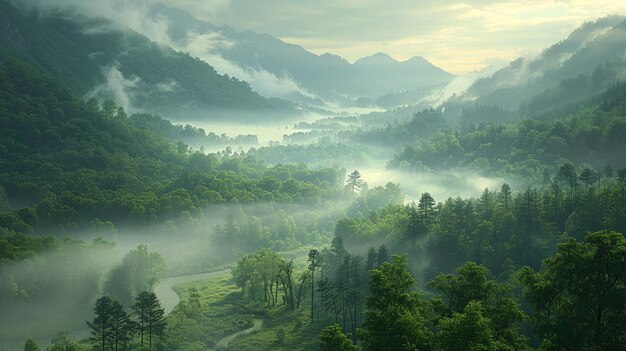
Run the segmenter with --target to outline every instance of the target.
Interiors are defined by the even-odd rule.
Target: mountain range
[[[149,2],[145,18],[151,24],[163,24],[157,34],[121,26],[114,19],[89,16],[66,9],[42,12],[36,9],[18,9],[11,3],[0,1],[0,60],[15,59],[26,62],[61,80],[81,97],[114,100],[130,112],[156,113],[171,119],[219,119],[236,117],[241,120],[273,119],[298,113],[305,105],[322,106],[378,103],[390,108],[425,100],[415,108],[428,106],[429,91],[444,87],[456,77],[435,66],[419,55],[402,62],[380,52],[351,63],[339,56],[331,54],[318,55],[269,35],[237,30],[199,20],[183,10]],[[521,116],[543,113],[592,96],[625,77],[626,20],[619,16],[611,16],[583,24],[566,38],[533,57],[519,58],[493,74],[477,80],[467,88],[455,94],[444,104],[451,113],[475,112],[469,119],[476,122],[501,119],[502,111],[507,111],[507,116]],[[472,109],[477,106],[498,107]]]
[[[154,3],[151,9],[151,16],[156,19],[166,19],[168,23],[168,34],[174,44],[182,49],[199,49],[200,53],[220,56],[246,70],[266,71],[277,77],[291,79],[306,91],[327,98],[338,95],[348,95],[354,97],[376,97],[390,92],[408,90],[447,83],[455,76],[433,65],[424,58],[419,56],[400,62],[383,53],[379,53],[359,59],[352,64],[340,56],[329,54],[316,55],[297,45],[290,44],[266,34],[260,34],[249,31],[238,32],[227,26],[218,26],[199,20],[183,10]],[[211,38],[210,43],[204,42],[205,46],[198,48],[197,37]]]
[[[473,104],[496,106],[523,116],[549,112],[562,106],[586,99],[597,94],[626,77],[626,19],[621,16],[611,16],[585,23],[574,31],[565,39],[544,50],[536,56],[518,58],[492,75],[475,81],[466,92],[454,98],[450,102],[469,101]]]

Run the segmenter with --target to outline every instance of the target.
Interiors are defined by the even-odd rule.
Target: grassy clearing
[[[187,282],[177,285],[173,288],[181,297],[181,302],[168,317],[171,331],[168,336],[168,343],[179,350],[202,350],[213,347],[218,340],[227,335],[249,328],[253,318],[262,318],[264,322],[261,329],[246,335],[241,335],[230,342],[227,349],[244,351],[275,350],[318,350],[318,336],[321,326],[310,323],[310,309],[308,298],[304,298],[299,309],[292,311],[283,306],[279,306],[268,309],[262,301],[254,301],[243,295],[232,279],[232,275],[229,272],[198,281]],[[306,252],[291,255],[294,260],[294,278],[307,268]],[[191,311],[187,308],[192,288],[198,292],[201,305],[200,311]]]
[[[247,328],[251,326],[254,314],[239,307],[239,302],[242,298],[238,288],[232,283],[230,272],[216,276],[203,280],[184,283],[175,286],[174,290],[181,296],[181,302],[168,317],[168,343],[173,349],[188,350],[202,350],[208,348],[213,348],[216,342],[225,336]],[[188,302],[192,289],[196,289],[200,297],[200,308],[193,308]]]

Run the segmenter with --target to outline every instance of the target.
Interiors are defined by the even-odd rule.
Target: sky
[[[220,25],[228,25],[240,31],[247,30],[269,34],[318,54],[329,52],[340,55],[352,62],[359,58],[383,51],[398,60],[404,60],[414,56],[423,56],[436,65],[454,74],[463,74],[479,70],[490,65],[511,61],[518,57],[536,54],[541,50],[563,39],[577,27],[584,22],[612,14],[626,15],[626,0],[539,0],[461,1],[439,0],[223,0],[160,0],[166,5],[183,8],[198,18]]]

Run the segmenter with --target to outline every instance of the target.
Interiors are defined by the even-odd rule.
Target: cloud
[[[314,96],[298,86],[294,80],[287,76],[279,77],[265,70],[255,69],[247,67],[242,67],[226,59],[220,55],[221,51],[230,48],[236,44],[217,32],[201,33],[190,31],[187,35],[186,39],[180,42],[173,42],[172,46],[177,49],[199,58],[213,66],[219,72],[243,80],[249,83],[253,89],[262,95],[269,97],[277,97],[288,98],[295,94],[300,94],[306,97],[314,98]]]
[[[481,78],[489,77],[499,69],[504,67],[507,64],[506,61],[497,60],[490,60],[491,64],[482,70],[461,75],[456,77],[442,89],[435,90],[432,94],[420,101],[420,103],[427,104],[433,107],[438,107],[453,97],[463,97],[463,99],[471,100],[474,97],[463,96],[475,81]]]
[[[130,28],[145,35],[154,41],[161,43],[167,43],[170,41],[167,33],[168,23],[165,18],[156,16],[147,16],[148,11],[152,3],[152,0],[91,0],[87,1],[81,0],[13,0],[18,3],[30,7],[38,8],[44,16],[53,13],[62,12],[76,19],[97,17],[106,18],[113,22],[106,24],[101,23],[85,29],[85,33],[96,33],[114,29],[126,28]]]
[[[138,109],[133,106],[132,102],[134,98],[134,94],[133,90],[138,87],[142,80],[138,77],[126,78],[116,65],[114,65],[103,69],[103,74],[105,77],[105,82],[97,86],[87,94],[87,98],[98,97],[104,99],[110,99],[114,101],[119,105],[123,107],[126,112],[131,113],[138,112]]]
[[[242,67],[222,57],[219,53],[237,44],[228,40],[219,32],[198,33],[190,31],[182,42],[176,42],[171,39],[168,33],[170,25],[168,19],[150,11],[155,1],[149,0],[92,0],[88,1],[78,0],[20,0],[23,5],[37,8],[45,15],[62,11],[67,15],[79,20],[87,18],[102,17],[109,19],[110,23],[95,23],[84,21],[90,25],[84,29],[84,34],[92,34],[105,32],[117,29],[129,28],[144,35],[153,41],[188,53],[203,60],[212,66],[221,74],[227,74],[249,83],[253,90],[264,96],[269,97],[289,98],[298,95],[314,98],[310,93],[299,87],[295,81],[287,76],[277,76],[265,70]],[[228,5],[228,1],[219,0],[204,2],[200,8],[206,13],[211,13],[210,8],[217,11],[220,7]],[[119,71],[112,73],[107,66],[107,80],[112,79],[113,85]],[[119,93],[119,97],[124,97],[126,105],[131,106],[131,95]],[[167,83],[161,83],[156,88],[162,91],[167,91]],[[191,4],[190,0],[183,3]],[[102,89],[98,86],[95,90]]]
[[[178,90],[180,86],[175,80],[169,80],[157,84],[156,86],[157,90],[161,91],[162,92],[174,92]]]

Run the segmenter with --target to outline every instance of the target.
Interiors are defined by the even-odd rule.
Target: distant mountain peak
[[[361,58],[354,62],[355,65],[366,64],[390,64],[397,63],[399,62],[387,54],[380,52],[375,53],[375,54]]]
[[[412,62],[410,63],[419,62],[426,62],[430,63],[427,59],[422,56],[414,56],[405,61],[403,62]]]

